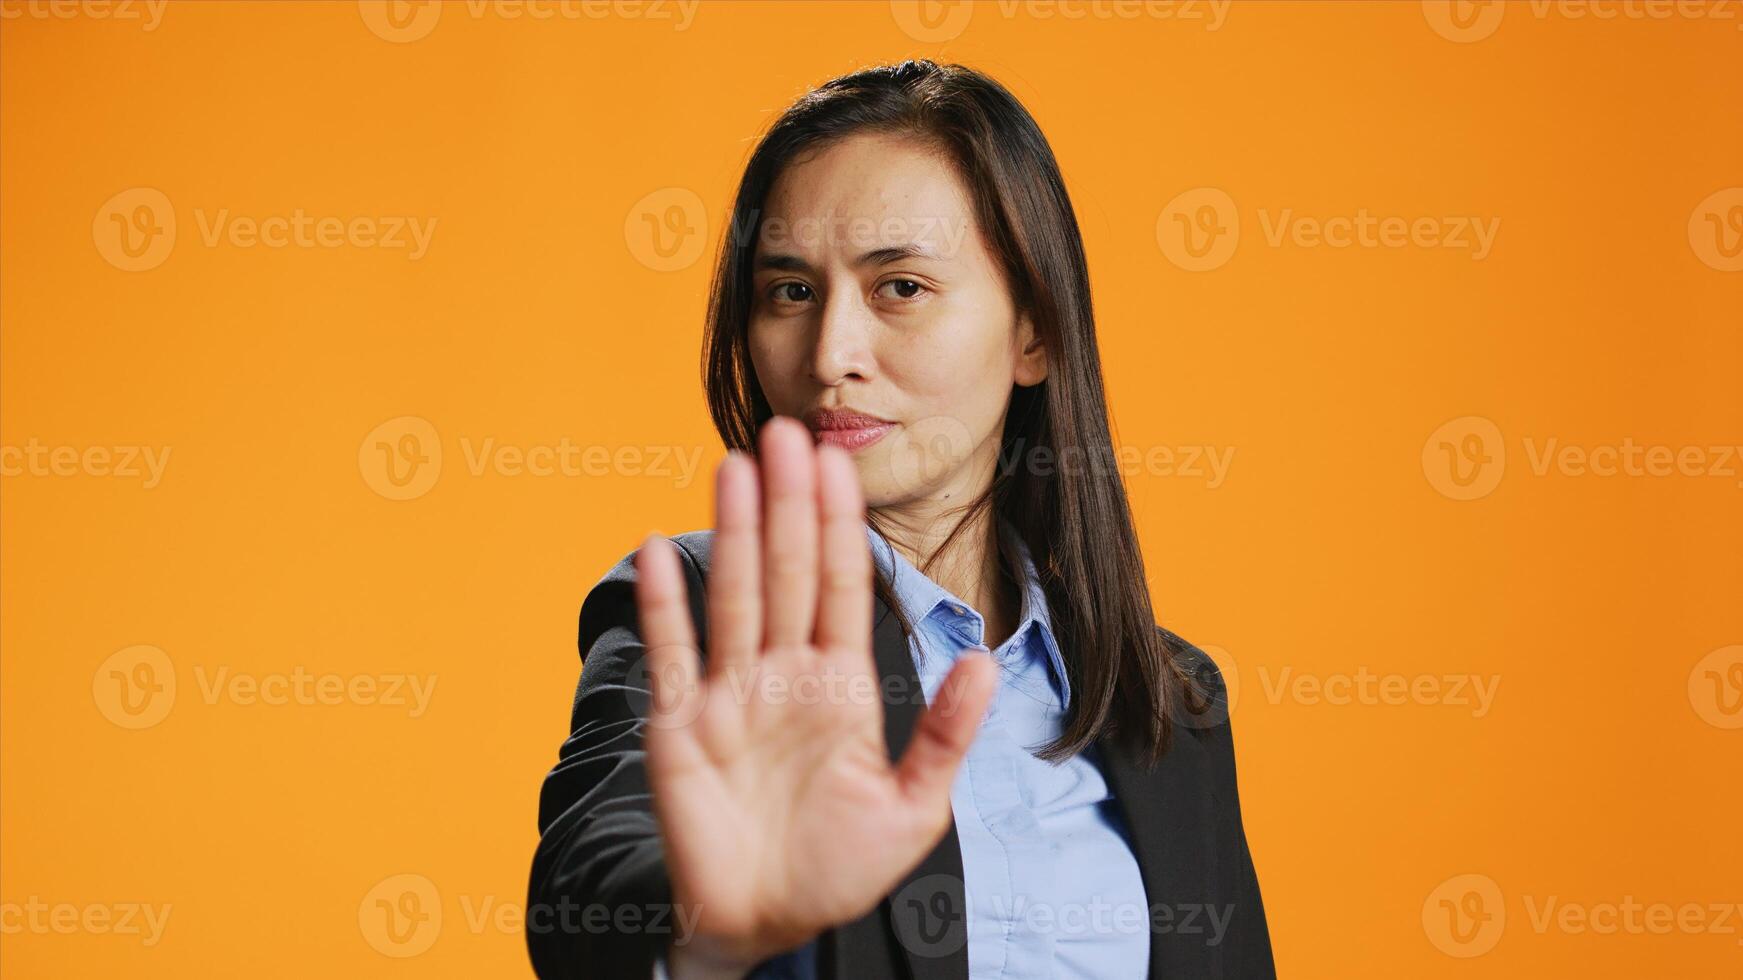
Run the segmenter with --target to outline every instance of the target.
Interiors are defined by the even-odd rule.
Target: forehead
[[[928,244],[953,252],[974,235],[971,199],[955,168],[943,155],[911,140],[879,134],[854,136],[813,153],[797,157],[781,172],[766,199],[757,249],[813,255],[906,243]]]

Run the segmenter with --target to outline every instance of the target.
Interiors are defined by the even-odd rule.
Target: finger
[[[810,641],[815,611],[818,531],[815,498],[815,456],[808,430],[794,418],[778,416],[766,423],[761,434],[764,498],[763,554],[764,560],[764,649],[805,645]]]
[[[920,720],[899,764],[898,778],[905,794],[917,805],[925,809],[947,807],[951,785],[961,761],[973,740],[996,687],[996,667],[988,654],[971,653],[963,656],[950,672]]]
[[[658,534],[650,534],[637,551],[635,559],[636,574],[635,587],[639,621],[652,693],[649,715],[650,735],[683,727],[698,714],[701,696],[699,662],[680,563],[673,543]]]
[[[870,654],[872,564],[864,521],[864,502],[858,471],[847,452],[836,446],[818,446],[818,504],[821,526],[820,539],[819,597],[815,641],[820,649]]]
[[[762,630],[761,505],[756,463],[741,452],[729,452],[717,471],[716,524],[707,593],[710,645],[708,669],[710,680],[741,675],[744,670],[756,662]]]

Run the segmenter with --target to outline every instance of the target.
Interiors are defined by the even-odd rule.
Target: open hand
[[[871,650],[872,569],[859,476],[850,455],[837,446],[815,446],[808,430],[794,418],[775,417],[759,433],[759,458],[731,453],[717,471],[716,531],[706,593],[709,646],[705,669],[694,636],[679,559],[671,542],[652,534],[638,551],[636,597],[654,690],[644,746],[675,902],[697,916],[691,953],[673,949],[673,968],[685,956],[736,972],[868,912],[941,839],[951,820],[949,789],[994,690],[995,667],[984,653],[963,657],[940,688],[899,762],[892,764],[884,742],[882,688]]]

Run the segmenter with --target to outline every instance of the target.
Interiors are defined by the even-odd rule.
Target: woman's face
[[[1046,378],[1046,358],[1027,317],[1018,316],[1000,270],[975,227],[969,191],[946,160],[911,141],[867,135],[852,137],[788,164],[768,194],[753,259],[755,293],[749,328],[749,349],[757,379],[774,413],[800,418],[819,440],[849,448],[859,470],[869,508],[885,508],[925,499],[964,504],[992,480],[1012,385],[1033,385]],[[829,412],[858,413],[870,419],[830,417]]]

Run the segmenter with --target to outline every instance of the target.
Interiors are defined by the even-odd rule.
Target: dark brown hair
[[[1073,694],[1061,736],[1039,754],[1054,761],[1068,757],[1111,735],[1154,763],[1171,739],[1170,704],[1189,688],[1165,635],[1157,629],[1127,497],[1113,454],[1084,250],[1074,211],[1050,146],[1028,111],[1000,83],[968,67],[912,60],[834,78],[802,96],[769,127],[746,166],[722,243],[711,291],[702,371],[711,415],[726,447],[754,453],[755,433],[772,414],[751,365],[747,337],[753,302],[751,263],[765,199],[783,168],[797,156],[854,135],[880,134],[914,139],[945,154],[969,188],[977,227],[1005,278],[1016,309],[1028,313],[1048,356],[1049,376],[1036,386],[1014,386],[1004,425],[999,467],[988,490],[969,504],[951,536],[972,524],[984,508],[1009,521],[1023,538],[1038,571]],[[913,630],[881,574],[874,588],[910,635]],[[985,522],[992,545],[1005,550],[994,520]],[[1079,459],[1080,465],[1032,465],[1035,460]]]

